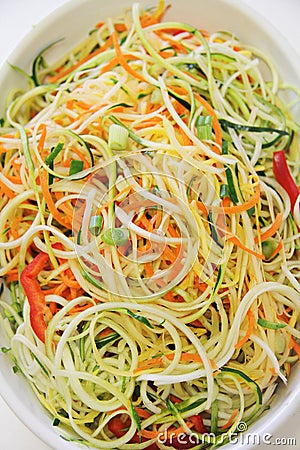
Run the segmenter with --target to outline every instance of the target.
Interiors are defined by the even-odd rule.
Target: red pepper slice
[[[164,442],[165,446],[171,449],[181,450],[190,449],[194,448],[197,443],[191,439],[186,433],[182,433],[178,436],[175,436]],[[108,426],[109,430],[118,438],[122,437],[126,432],[130,425],[130,419],[124,423],[118,416],[113,418],[109,421]],[[207,433],[208,431],[204,425],[201,415],[195,415],[188,418],[193,422],[195,430],[200,433]],[[137,432],[130,441],[130,443],[136,443],[145,442],[144,438],[141,439]],[[158,446],[154,443],[145,447],[145,450],[158,450]],[[172,395],[172,399],[173,403],[178,403],[183,401]]]
[[[189,419],[193,424],[196,431],[202,434],[207,433],[208,433],[208,429],[205,426],[203,422],[203,420],[200,414],[189,417]]]
[[[109,430],[118,438],[122,437],[127,432],[127,428],[129,428],[130,424],[130,419],[125,421],[125,424],[118,416],[113,418],[109,421],[108,426]],[[136,443],[145,442],[144,438],[140,438],[137,431],[131,439],[129,443]],[[146,447],[147,450],[159,450],[158,446],[154,443],[155,444],[151,444]]]
[[[290,198],[291,204],[291,211],[293,211],[297,199],[299,195],[299,190],[291,173],[287,164],[286,158],[284,150],[280,150],[273,153],[273,172],[276,179],[281,186],[285,189],[288,194]]]
[[[47,325],[44,317],[47,311],[45,296],[36,278],[47,263],[50,257],[45,253],[38,254],[22,272],[20,278],[21,283],[28,300],[30,308],[30,320],[32,328],[37,337],[43,342],[45,342],[45,333]]]

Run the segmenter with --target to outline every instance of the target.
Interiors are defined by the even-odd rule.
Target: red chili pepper
[[[291,211],[293,211],[297,198],[299,195],[299,190],[291,173],[287,164],[286,158],[284,150],[280,150],[273,153],[273,169],[274,175],[279,184],[285,189],[288,194],[290,198],[291,204]]]
[[[45,333],[47,326],[45,320],[45,315],[47,311],[45,296],[36,278],[41,271],[45,266],[49,259],[49,256],[45,253],[38,254],[22,272],[20,278],[21,283],[28,300],[30,308],[30,320],[32,328],[37,337],[43,342],[45,342]]]

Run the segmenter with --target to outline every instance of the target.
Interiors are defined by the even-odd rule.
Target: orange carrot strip
[[[174,262],[176,258],[176,254],[172,252],[172,250],[167,246],[166,246],[163,252],[162,256],[163,256],[165,260],[170,261],[172,263]]]
[[[110,328],[105,328],[104,330],[100,332],[99,337],[99,339],[101,339],[107,336],[112,333],[113,333],[113,330]]]
[[[237,236],[230,236],[226,238],[228,240],[238,247],[252,255],[255,256],[260,259],[264,259],[264,254],[259,253],[254,251],[247,247],[239,240]]]
[[[69,109],[73,110],[74,106],[74,99],[69,99],[71,100],[67,100],[66,103],[66,108]]]
[[[207,283],[202,282],[202,283],[196,278],[195,277],[194,282],[195,287],[197,287],[200,291],[201,292],[205,292],[205,290],[206,290],[208,286]]]
[[[222,205],[223,207],[227,207],[230,206],[230,202],[231,202],[229,197],[225,196],[222,201]]]
[[[19,235],[17,228],[19,224],[23,219],[23,217],[16,217],[11,224],[10,231],[10,232],[14,239],[16,239],[20,236]]]
[[[67,69],[62,72],[61,72],[54,76],[49,77],[48,80],[50,83],[54,83],[65,76],[69,74],[86,62],[93,58],[95,56],[102,53],[110,47],[112,43],[112,36],[110,36],[106,41],[103,46],[83,58],[74,65]]]
[[[192,361],[193,362],[197,362],[202,363],[202,360],[199,354],[189,353],[182,353],[180,359],[180,361],[188,361],[188,362]]]
[[[282,220],[283,213],[278,213],[276,216],[274,223],[272,224],[270,228],[260,235],[260,241],[262,242],[266,240],[270,237],[274,235],[275,233],[279,228],[281,224]],[[255,238],[255,243],[259,242],[259,238],[257,235]]]
[[[178,126],[176,126],[175,129],[177,130],[178,134],[178,138],[179,142],[182,146],[186,146],[191,145],[191,141],[190,139],[186,134],[182,128]]]
[[[54,302],[50,302],[49,306],[52,316],[56,314],[58,309],[57,306],[58,305]]]
[[[0,179],[0,186],[1,190],[0,192],[2,195],[4,194],[9,198],[11,199],[15,197],[16,194],[3,182]]]
[[[173,302],[175,301],[174,294],[173,296],[172,292],[167,292],[169,293],[165,294],[163,298],[169,301]]]
[[[201,211],[206,215],[208,215],[208,211],[209,212],[207,207],[201,202],[200,201],[196,201],[197,208]]]
[[[69,315],[72,315],[77,313],[80,312],[84,311],[89,308],[93,306],[92,302],[82,306],[77,306],[73,308],[69,311]],[[72,298],[77,298],[76,297],[77,295],[77,292],[76,291],[75,297]],[[70,296],[72,297],[72,295]]]
[[[62,225],[70,229],[72,229],[72,225],[70,219],[63,217],[56,207],[52,198],[51,194],[49,190],[48,181],[48,173],[44,170],[40,175],[40,183],[44,198],[48,207],[48,208],[54,219]]]
[[[71,218],[72,217],[73,215],[73,211],[71,207],[67,204],[65,202],[60,204],[60,208],[66,215],[67,216]],[[61,192],[56,192],[55,195],[56,199],[59,200],[63,198],[64,198],[64,194]],[[71,219],[70,218],[70,223],[71,221]]]
[[[7,284],[11,282],[14,282],[18,280],[18,269],[11,269],[5,276],[6,282]]]
[[[138,226],[143,225],[144,229],[150,232],[153,230],[153,226],[151,222],[146,216],[144,212],[139,221],[135,222]]]
[[[241,347],[247,342],[249,338],[252,333],[254,326],[254,316],[250,308],[247,312],[248,320],[248,328],[245,336],[236,344],[235,343],[235,348],[237,349]]]
[[[211,208],[213,212],[223,212],[226,214],[231,214],[240,213],[246,211],[251,208],[257,204],[260,198],[260,186],[261,185],[257,184],[256,190],[252,197],[241,205],[227,206],[215,206]]]
[[[160,117],[156,117],[148,121],[139,123],[133,126],[135,130],[139,130],[141,129],[155,126],[159,124],[161,124],[161,119]]]
[[[99,214],[100,214],[101,211],[106,208],[111,204],[116,201],[118,201],[119,198],[123,196],[123,194],[128,193],[129,195],[129,193],[132,188],[131,186],[126,186],[126,187],[122,189],[119,193],[117,193],[115,197],[105,204],[102,205],[98,208],[96,213]],[[135,209],[135,205],[134,208],[132,209]],[[128,212],[128,209],[127,210]]]
[[[112,35],[112,40],[116,53],[116,58],[117,56],[119,62],[124,69],[135,78],[139,79],[139,80],[144,82],[146,81],[142,75],[137,72],[133,69],[131,67],[127,62],[123,53],[122,52],[118,39],[118,36],[115,30]]]
[[[55,288],[53,293],[56,295],[63,295],[61,294],[69,288],[66,285],[62,284],[61,284],[59,285]],[[66,295],[67,294],[64,294],[64,298],[68,299]]]
[[[39,127],[39,131],[41,131],[41,135],[37,148],[39,153],[41,154],[43,152],[45,144],[46,136],[47,129],[45,124],[41,124]]]
[[[173,280],[180,272],[183,266],[182,260],[183,256],[183,246],[179,244],[176,253],[176,259],[172,266],[172,267],[169,273],[169,279]]]
[[[155,17],[148,13],[145,14],[140,17],[141,28],[145,28],[151,25],[155,24],[159,22],[159,19],[156,19]]]
[[[160,50],[159,53],[160,56],[165,59],[170,58],[174,56],[174,51],[172,52],[173,51],[168,51]]]
[[[175,237],[176,238],[180,237],[180,236],[173,226],[170,223],[168,226],[168,231],[171,237]]]
[[[65,285],[69,287],[74,289],[78,289],[80,288],[80,284],[74,279],[74,275],[73,277],[69,277],[65,272],[61,272],[61,277]]]
[[[105,73],[109,71],[115,66],[118,64],[118,58],[114,57],[112,60],[103,67],[102,66],[101,73],[101,74]]]
[[[154,366],[158,365],[162,366],[163,362],[163,358],[165,358],[169,360],[174,360],[174,354],[167,354],[162,356],[154,358],[153,358],[147,361],[143,361],[143,363],[139,365],[138,366],[133,372],[135,373],[140,371],[143,370],[147,370],[153,367]],[[202,360],[199,354],[191,353],[182,353],[180,357],[180,361],[189,362],[195,362],[202,363]]]
[[[144,409],[139,407],[135,407],[135,410],[140,418],[146,419],[152,416],[152,414],[148,411]]]
[[[115,24],[114,26],[116,31],[118,32],[122,32],[127,30],[127,28],[125,24],[119,23],[120,24]]]
[[[12,151],[12,149],[4,147],[5,146],[1,144],[0,147],[0,154],[9,152],[11,149]]]
[[[283,246],[283,242],[281,238],[280,241],[278,245],[275,249],[271,255],[268,260],[265,261],[271,260],[279,253]]]
[[[235,409],[231,415],[229,419],[221,428],[223,430],[224,430],[228,428],[232,425],[235,418],[238,412],[238,409]]]
[[[6,178],[15,184],[22,184],[22,180],[18,177],[16,176],[6,175]]]
[[[172,37],[165,33],[165,30],[160,30],[155,32],[157,36],[158,36],[163,40],[169,43],[175,50],[180,51],[183,53],[188,53],[188,51],[181,42],[178,41],[172,38]]]
[[[104,25],[105,22],[98,22],[95,26],[95,28],[99,29],[100,28]]]
[[[171,90],[175,92],[177,94],[181,96],[185,95],[187,94],[187,90],[184,88],[180,86],[179,86],[174,85],[170,86]]]
[[[152,267],[150,263],[148,262],[144,264],[145,274],[146,272],[147,277],[151,278],[154,274],[153,268]]]

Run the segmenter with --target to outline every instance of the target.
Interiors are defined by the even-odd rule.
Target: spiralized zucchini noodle
[[[125,449],[208,448],[229,442],[231,434],[242,430],[239,423],[251,424],[269,407],[278,383],[287,382],[292,366],[300,356],[300,289],[299,128],[291,113],[300,96],[296,88],[283,83],[273,62],[264,54],[226,31],[207,32],[181,22],[167,21],[166,6],[162,0],[157,6],[143,11],[138,3],[117,17],[96,24],[84,40],[54,64],[47,62],[47,50],[61,43],[53,43],[37,55],[27,79],[27,89],[10,91],[0,133],[0,258],[4,292],[0,301],[0,323],[7,342],[2,351],[13,360],[14,372],[21,372],[52,419],[53,425],[64,438],[102,449]]]

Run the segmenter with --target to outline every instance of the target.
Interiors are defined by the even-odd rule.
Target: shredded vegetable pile
[[[47,409],[58,432],[66,439],[101,449],[125,449],[208,448],[229,442],[231,434],[242,430],[241,422],[249,426],[269,407],[278,384],[287,381],[291,368],[300,356],[300,287],[299,126],[292,117],[292,108],[299,100],[298,90],[282,82],[274,64],[267,56],[226,31],[209,33],[181,22],[166,22],[165,15],[167,8],[163,1],[147,11],[135,4],[120,16],[96,24],[84,41],[54,64],[47,63],[47,52],[53,45],[59,50],[59,42],[53,43],[36,55],[30,75],[20,70],[29,87],[10,92],[0,134],[0,258],[4,292],[0,302],[0,325],[8,341],[1,351],[12,359],[14,371],[23,373],[42,405]]]

